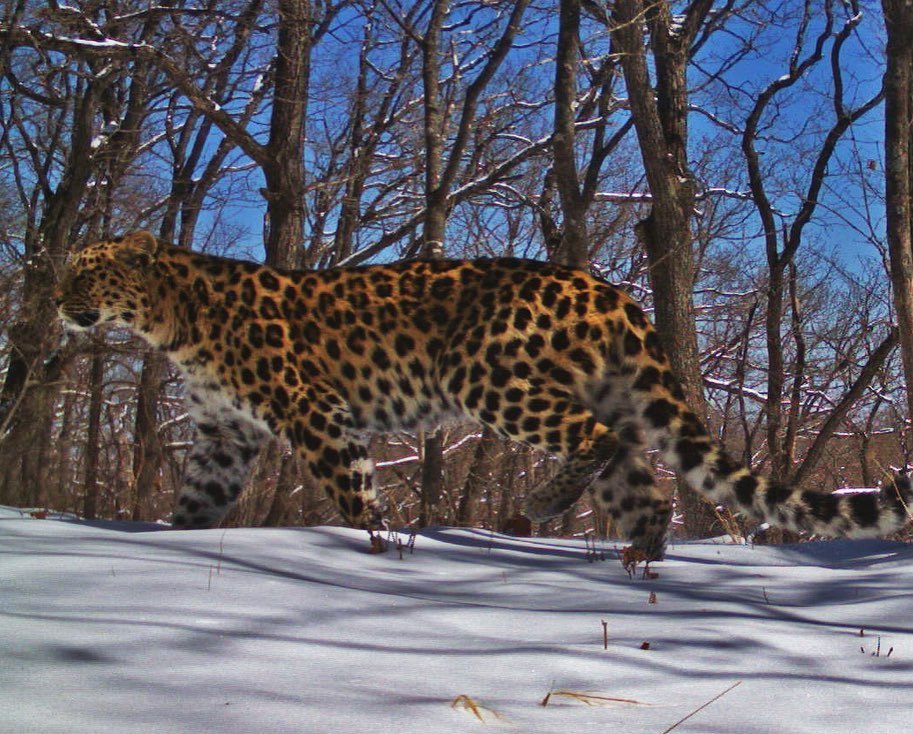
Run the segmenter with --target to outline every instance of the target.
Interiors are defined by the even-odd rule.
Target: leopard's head
[[[138,231],[126,236],[92,244],[72,255],[54,295],[59,314],[68,328],[75,330],[84,330],[101,323],[135,327],[138,319],[149,310],[150,298],[147,288],[148,274],[156,258],[158,243],[154,235],[146,231]]]

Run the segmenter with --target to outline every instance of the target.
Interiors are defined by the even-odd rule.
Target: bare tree
[[[51,294],[60,265],[75,234],[84,222],[101,214],[92,202],[101,202],[134,157],[156,72],[144,59],[127,59],[107,66],[90,57],[74,57],[62,65],[47,56],[40,38],[26,29],[29,9],[21,2],[8,11],[0,28],[5,82],[13,92],[2,123],[2,140],[8,154],[15,157],[14,172],[20,207],[27,214],[24,240],[24,302],[17,322],[7,330],[14,347],[0,397],[0,422],[9,425],[0,450],[5,467],[4,480],[6,496],[32,497],[44,484],[43,437],[48,437],[62,368],[68,360],[62,351],[50,359],[57,338],[56,313]],[[52,22],[97,35],[102,21],[100,9],[95,20],[66,6],[53,8],[49,14]],[[129,29],[141,42],[150,39],[158,27],[157,14],[131,24]]]
[[[448,134],[448,126],[451,122],[448,107],[451,102],[442,96],[442,30],[450,4],[444,0],[433,0],[427,25],[423,33],[410,30],[421,50],[424,118],[424,208],[421,253],[424,258],[439,258],[443,256],[446,224],[449,213],[449,197],[451,189],[460,174],[481,95],[494,76],[510,50],[528,4],[528,0],[518,0],[507,17],[501,34],[492,47],[485,52],[484,62],[473,80],[467,84],[455,125],[456,129],[446,160],[444,155]],[[422,477],[423,513],[420,524],[432,523],[434,509],[443,493],[443,439],[440,431],[434,431],[424,439]],[[455,68],[450,71],[456,75],[460,70]]]
[[[795,451],[797,387],[802,381],[802,364],[797,365],[785,432],[781,405],[786,388],[786,370],[781,332],[786,307],[791,268],[805,231],[818,206],[824,181],[838,143],[849,127],[881,103],[884,93],[880,91],[854,108],[844,98],[843,69],[845,44],[863,18],[856,3],[847,9],[842,26],[835,32],[836,20],[832,3],[827,2],[824,25],[814,39],[811,50],[805,47],[813,12],[808,6],[798,21],[793,50],[786,73],[767,85],[757,96],[745,122],[741,142],[746,161],[750,190],[762,224],[769,275],[766,312],[768,377],[766,412],[768,449],[770,454],[772,475],[783,482],[792,479],[795,468]],[[758,147],[759,129],[770,109],[784,92],[799,82],[809,69],[824,59],[829,42],[830,48],[829,58],[833,88],[832,106],[834,119],[826,133],[815,156],[799,208],[788,224],[777,213],[769,195]],[[799,316],[793,307],[794,336],[801,340],[801,324],[794,321]]]

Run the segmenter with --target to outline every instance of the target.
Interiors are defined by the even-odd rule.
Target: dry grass
[[[503,721],[504,717],[496,711],[481,704],[471,697],[464,694],[459,694],[450,702],[451,708],[467,711],[472,714],[482,723],[488,723],[492,718],[496,720]]]

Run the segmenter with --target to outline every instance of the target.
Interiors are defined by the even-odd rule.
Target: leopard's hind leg
[[[554,476],[535,487],[527,496],[524,503],[523,514],[534,522],[545,522],[561,515],[575,504],[599,472],[607,465],[618,448],[617,436],[611,431],[599,431],[591,441],[586,442],[584,447],[570,455]]]
[[[630,540],[634,549],[642,552],[647,560],[659,560],[663,558],[672,508],[670,497],[656,485],[652,468],[644,455],[644,444],[642,434],[635,425],[623,421],[617,428],[618,446],[610,460],[591,484],[590,491],[595,502],[607,512],[621,536]]]

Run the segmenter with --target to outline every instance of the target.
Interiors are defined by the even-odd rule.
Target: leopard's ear
[[[156,237],[150,232],[146,230],[140,230],[124,236],[118,241],[117,259],[129,267],[134,268],[145,268],[152,264],[158,251],[159,243]]]

